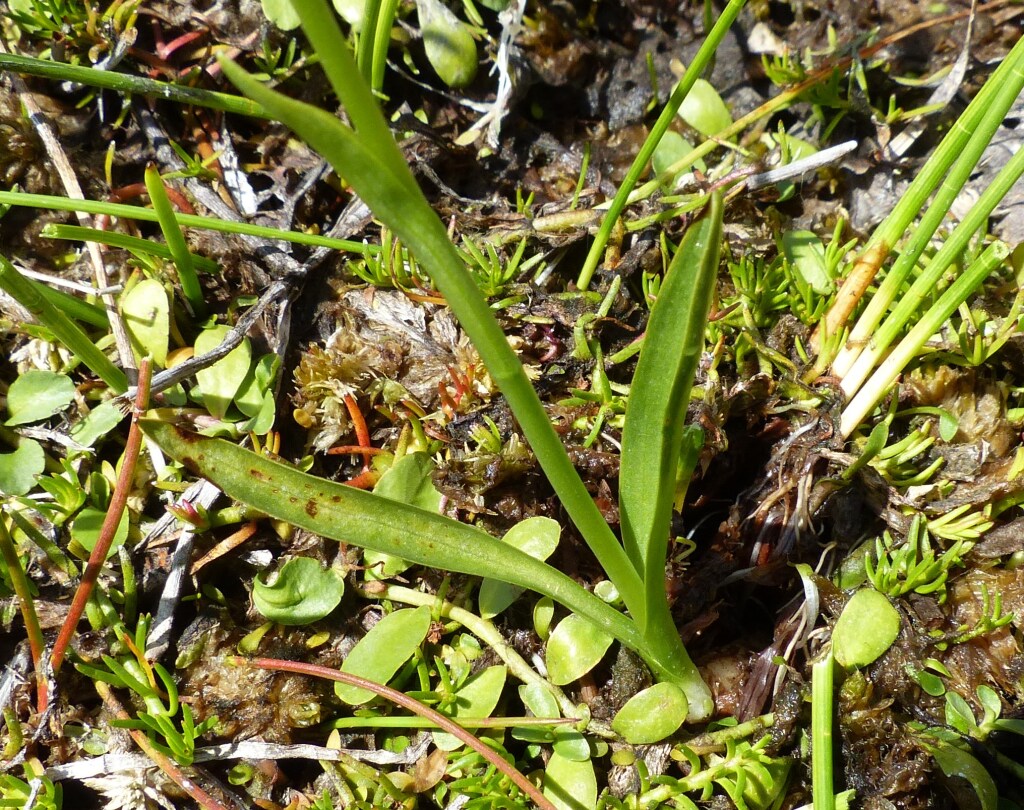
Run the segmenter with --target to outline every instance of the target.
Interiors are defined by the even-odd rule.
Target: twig
[[[338,761],[349,758],[379,766],[388,765],[410,766],[420,760],[430,742],[430,735],[422,732],[416,740],[399,753],[383,750],[333,748],[310,744],[279,744],[253,740],[196,748],[193,757],[194,763],[215,762],[231,759],[278,760],[283,759],[303,759],[323,761]],[[152,762],[147,756],[136,754],[105,754],[46,768],[45,776],[54,781],[87,779],[106,774],[136,770],[150,766]]]
[[[69,198],[80,200],[85,198],[76,175],[51,126],[20,76],[13,72],[8,75],[13,86],[64,186]],[[106,292],[100,295],[106,309],[121,365],[129,373],[135,369],[135,361],[128,333],[117,309],[116,300],[112,294]],[[98,244],[91,242],[86,245],[96,280],[96,286],[101,290],[108,290],[111,286],[102,253]],[[76,212],[76,217],[82,226],[88,227],[92,225],[91,216],[81,212]],[[0,54],[8,54],[5,45],[0,41]]]
[[[104,564],[118,527],[131,490],[142,442],[142,434],[137,422],[147,406],[149,397],[150,367],[149,358],[144,358],[139,369],[139,379],[131,421],[119,475],[96,543],[90,555],[86,568],[53,648],[51,656],[51,664],[54,674],[58,673],[90,595]],[[45,709],[46,704],[45,695],[40,697],[40,711]]]
[[[257,532],[258,525],[256,521],[249,521],[229,536],[215,545],[210,551],[192,565],[189,573],[194,577],[202,568],[233,550],[245,542]]]
[[[237,663],[273,671],[281,671],[328,679],[366,689],[436,723],[440,728],[456,737],[474,750],[505,775],[542,810],[555,810],[554,806],[525,776],[477,738],[451,719],[399,691],[373,681],[326,667],[310,664],[279,659],[263,658],[248,659],[235,657]]]
[[[163,588],[146,645],[146,657],[154,659],[160,658],[170,645],[173,619],[183,591],[190,561],[195,533],[191,526],[186,525],[181,532],[170,560],[168,575]],[[189,488],[179,502],[209,508],[220,495],[220,490],[208,481],[200,481]],[[147,546],[157,537],[175,524],[178,518],[169,511],[157,523],[142,545]]]

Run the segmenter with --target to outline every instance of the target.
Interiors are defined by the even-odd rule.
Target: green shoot
[[[174,212],[173,217],[179,226],[196,228],[225,233],[253,236],[266,239],[277,240],[314,247],[324,247],[363,255],[376,250],[360,242],[338,239],[295,231],[286,231],[275,228]],[[0,191],[0,205],[14,205],[53,210],[73,211],[148,222],[159,223],[159,219],[154,211],[141,207],[101,201],[70,199],[56,196],[31,194],[11,191]]]
[[[633,162],[602,221],[576,284],[581,289],[587,288],[598,266],[610,236],[639,179],[648,166],[656,148],[675,117],[680,106],[693,86],[710,63],[719,45],[745,4],[746,0],[730,0],[676,87]]]
[[[926,343],[941,327],[946,320],[1009,254],[1009,249],[1003,242],[996,242],[988,247],[979,259],[958,278],[940,297],[881,364],[872,376],[857,392],[841,416],[840,433],[847,438],[864,420],[879,401],[884,397],[907,364],[919,353]],[[1020,164],[1024,168],[1024,158]]]
[[[146,96],[185,105],[194,105],[249,116],[267,118],[268,114],[260,105],[246,98],[183,85],[172,84],[118,72],[0,52],[0,70],[35,76],[56,81],[68,81],[100,89],[111,90],[131,95]]]
[[[847,349],[836,358],[833,368],[837,375],[844,378],[860,352],[859,347],[871,337],[936,229],[1012,103],[1024,85],[1024,40],[1019,40],[952,128],[884,222],[876,228],[842,287],[836,303],[823,323],[825,334],[836,334],[844,328],[851,313],[877,272],[883,261],[902,236],[955,160],[956,165],[937,195],[929,211],[904,251],[906,258],[898,262],[851,331]]]
[[[159,174],[155,166],[151,165],[145,169],[145,183],[151,202],[175,265],[180,285],[188,308],[194,316],[201,318],[206,312],[201,286],[195,272],[192,257],[179,225],[174,216],[172,207]]]

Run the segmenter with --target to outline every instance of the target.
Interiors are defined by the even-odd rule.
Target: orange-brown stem
[[[74,596],[73,601],[55,643],[51,657],[51,664],[54,674],[58,673],[97,579],[108,554],[127,502],[142,444],[142,434],[137,421],[148,405],[151,370],[149,359],[145,357],[140,365],[137,392],[120,472],[96,543],[91,553],[84,573]]]

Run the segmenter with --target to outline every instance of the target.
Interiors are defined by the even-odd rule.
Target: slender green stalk
[[[31,585],[23,568],[12,538],[7,529],[4,521],[0,518],[0,553],[7,568],[9,577],[19,601],[35,671],[41,677],[42,670],[40,665],[45,645],[45,641],[35,608]],[[44,686],[44,681],[40,679],[40,686]]]
[[[1009,254],[1009,249],[1005,243],[995,242],[987,248],[980,258],[950,286],[890,354],[846,407],[841,416],[840,431],[844,438],[852,434],[889,390],[907,364],[915,357],[931,336],[935,334],[950,316]]]
[[[53,564],[71,578],[77,577],[80,573],[76,564],[51,540],[38,529],[29,518],[24,515],[20,509],[12,507],[7,512],[14,523],[26,536],[42,550],[49,560]]]
[[[376,41],[375,35],[378,28],[381,0],[364,0],[362,15],[362,25],[357,39],[356,50],[356,63],[365,82],[370,85],[372,76],[372,67]]]
[[[907,247],[907,256],[885,279],[851,333],[846,346],[833,361],[833,372],[844,378],[860,352],[859,348],[873,333],[969,174],[989,143],[991,136],[1024,85],[1024,38],[1021,38],[958,119],[888,216],[875,230],[861,251],[861,256],[840,289],[836,302],[822,323],[827,334],[835,334],[845,326],[850,314],[874,278],[885,257],[899,241],[955,161],[957,165],[952,172]]]
[[[815,663],[812,668],[812,729],[812,793],[814,810],[835,810],[835,798],[833,776],[833,719],[834,665],[832,653],[830,649],[824,660]]]
[[[62,343],[67,349],[73,353],[117,394],[125,393],[128,386],[127,376],[105,354],[96,347],[86,334],[45,296],[30,280],[26,278],[5,258],[0,257],[0,287],[26,309]]]
[[[972,237],[984,227],[990,214],[1024,173],[1024,150],[1018,150],[990,184],[928,263],[924,271],[901,297],[891,313],[880,326],[873,324],[867,343],[861,347],[859,356],[842,379],[842,390],[850,397],[856,393],[881,357],[912,317],[922,303],[934,290],[948,269],[967,247]],[[903,274],[902,284],[910,270],[908,266]],[[871,304],[883,293],[881,289],[873,298]],[[896,265],[903,260],[902,254]]]
[[[224,233],[237,234],[316,247],[324,247],[363,255],[380,250],[358,242],[255,225],[175,212],[174,217],[179,225]],[[136,206],[92,200],[77,200],[54,196],[30,194],[20,192],[0,191],[0,205],[5,204],[54,210],[75,211],[141,221],[158,223],[158,218],[154,211]]]
[[[142,95],[181,104],[189,104],[248,116],[266,118],[270,117],[260,105],[247,98],[144,78],[110,71],[0,52],[0,71],[8,71],[60,81],[68,81],[96,88],[113,90],[127,94]]]
[[[746,0],[730,0],[715,25],[707,35],[701,47],[673,92],[621,184],[603,220],[578,278],[577,285],[580,289],[586,289],[598,265],[612,231],[641,175],[646,169],[656,148],[675,117],[682,102],[713,57],[718,46],[745,4]]]
[[[40,232],[42,237],[73,241],[90,241],[125,250],[137,255],[151,255],[168,261],[173,260],[169,246],[149,240],[114,231],[109,231],[71,225],[57,224],[47,224]],[[219,266],[216,262],[207,258],[193,255],[192,260],[194,267],[205,272],[216,272]]]
[[[390,42],[392,26],[396,16],[399,0],[383,0],[374,36],[373,56],[370,83],[371,88],[376,93],[380,93],[383,87],[385,69],[387,62],[387,55]]]
[[[202,318],[206,312],[202,289],[194,268],[192,257],[180,227],[174,216],[174,212],[162,180],[156,167],[151,164],[145,170],[144,175],[145,183],[152,205],[177,271],[178,278],[187,306],[195,317]]]
[[[645,595],[642,581],[578,476],[520,362],[442,224],[425,199],[395,143],[369,89],[361,83],[332,11],[318,0],[295,0],[303,25],[355,127],[355,134],[329,113],[285,97],[259,84],[232,63],[222,63],[226,74],[244,92],[260,100],[342,173],[379,219],[395,233],[423,265],[480,354],[493,379],[504,394],[540,464],[574,523],[599,559],[635,619],[644,621]]]

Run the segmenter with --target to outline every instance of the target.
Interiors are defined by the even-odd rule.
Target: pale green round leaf
[[[591,756],[590,746],[586,737],[574,728],[567,726],[558,726],[554,728],[552,746],[555,753],[570,760],[581,762],[589,760]]]
[[[805,230],[784,231],[781,240],[784,255],[799,277],[816,292],[823,295],[831,293],[834,288],[834,283],[828,272],[825,255],[825,248],[822,242],[813,232]]]
[[[501,539],[538,560],[546,560],[559,544],[560,525],[552,519],[538,516],[522,521],[511,528]],[[484,579],[481,584],[478,601],[481,616],[486,619],[492,618],[502,612],[522,594],[524,589],[498,580]]]
[[[431,618],[430,609],[425,606],[413,609],[401,609],[382,618],[353,648],[341,666],[341,671],[383,684],[387,683],[423,642],[430,627]],[[351,705],[366,703],[374,697],[374,692],[342,683],[335,683],[335,692],[340,699]]]
[[[449,87],[457,88],[469,85],[476,75],[478,60],[476,44],[469,29],[439,0],[416,0],[425,52],[428,60],[437,74]]]
[[[251,361],[251,349],[247,337],[239,346],[211,366],[196,373],[196,379],[202,394],[202,402],[213,417],[223,419],[234,397],[239,390],[249,373]],[[201,332],[195,342],[194,350],[197,357],[218,347],[230,330],[226,325],[217,325]]]
[[[0,493],[10,496],[21,496],[27,494],[32,488],[37,477],[42,474],[45,468],[45,454],[40,444],[34,440],[22,438],[17,449],[10,453],[0,453]]]
[[[365,5],[364,0],[333,0],[333,5],[336,12],[357,32],[361,31]]]
[[[446,714],[454,718],[467,717],[489,717],[496,707],[504,688],[507,673],[506,666],[496,665],[487,668],[468,679],[456,693],[456,699]],[[446,732],[433,732],[434,744],[440,749],[446,751],[453,751],[465,744],[456,737]]]
[[[715,135],[728,127],[733,123],[731,114],[724,102],[709,82],[703,79],[697,79],[679,108],[677,113],[686,123],[705,136]]]
[[[546,641],[550,637],[551,626],[554,616],[554,602],[550,597],[544,596],[537,600],[534,605],[533,614],[533,620],[534,630],[542,641]]]
[[[673,130],[668,130],[659,142],[652,157],[652,167],[655,173],[659,175],[664,172],[671,166],[693,151],[694,145],[681,135]],[[698,159],[692,166],[677,172],[661,181],[663,188],[669,192],[673,191],[678,183],[681,176],[694,168],[706,172],[706,165],[703,159]]]
[[[612,729],[630,743],[635,745],[656,743],[670,736],[681,726],[688,712],[688,701],[682,690],[673,683],[666,682],[656,684],[636,694],[621,708],[612,721]]]
[[[71,537],[84,548],[91,553],[99,537],[102,526],[106,516],[106,512],[90,507],[84,507],[73,520],[70,527]],[[127,508],[122,514],[107,555],[108,560],[126,540],[129,532],[129,516]]]
[[[258,611],[269,620],[285,625],[305,625],[320,620],[332,612],[340,602],[344,593],[344,579],[333,569],[324,569],[317,560],[305,557],[297,557],[289,560],[283,565],[272,580],[266,583],[261,576],[253,580],[253,601]]]
[[[82,420],[71,429],[71,437],[77,442],[90,448],[101,438],[105,436],[119,424],[127,415],[117,405],[114,401],[109,400],[97,406]]]
[[[75,385],[68,376],[45,370],[32,369],[26,372],[15,379],[8,389],[7,400],[8,419],[5,424],[12,426],[41,421],[64,409],[73,401],[75,393]]]
[[[525,706],[535,717],[546,718],[557,718],[561,716],[556,698],[550,689],[539,683],[521,684],[518,689],[519,696]]]
[[[589,759],[581,761],[571,760],[555,752],[550,758],[545,770],[543,793],[558,810],[592,810],[597,804],[597,782],[593,764]]]
[[[301,20],[290,0],[261,0],[263,11],[269,21],[282,31],[290,31],[299,27]]]
[[[156,364],[162,367],[166,367],[170,326],[170,306],[167,292],[162,283],[155,279],[145,279],[123,294],[120,301],[120,310],[138,360],[147,355],[151,356]]]
[[[886,596],[875,590],[866,588],[856,592],[847,603],[834,628],[832,638],[833,651],[837,661],[844,667],[860,667],[871,663],[887,651],[899,634],[900,626],[899,614]]]
[[[573,614],[568,616],[557,625],[548,640],[545,659],[550,680],[557,685],[564,685],[574,681],[591,670],[601,660],[613,641],[612,637],[589,622]]]

